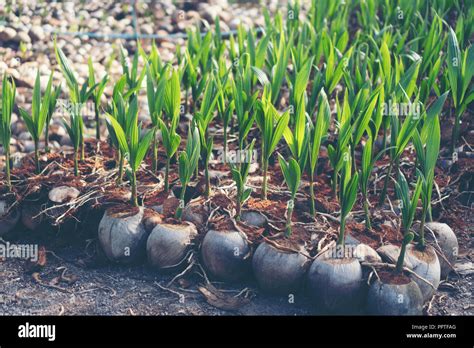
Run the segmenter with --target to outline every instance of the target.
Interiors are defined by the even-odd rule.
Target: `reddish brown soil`
[[[113,217],[120,218],[125,218],[130,217],[135,215],[139,212],[139,208],[138,207],[134,207],[130,205],[124,204],[117,204],[117,205],[113,207],[108,210],[108,214]]]
[[[406,274],[402,273],[397,273],[393,270],[381,270],[377,272],[377,273],[380,279],[383,283],[390,284],[399,285],[403,285],[407,284],[411,282],[411,280]]]
[[[393,244],[398,245],[401,243],[402,237],[401,233],[396,229],[390,226],[385,224],[374,227],[372,231],[366,230],[365,224],[361,223],[353,222],[349,222],[347,225],[347,233],[349,234],[361,242],[370,246],[375,249],[385,244]]]

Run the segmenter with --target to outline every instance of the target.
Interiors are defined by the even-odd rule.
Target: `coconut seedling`
[[[374,145],[373,144],[373,136],[370,131],[363,148],[361,167],[359,171],[359,187],[362,194],[363,200],[363,206],[365,217],[365,223],[367,231],[372,229],[370,209],[370,203],[368,199],[369,185],[369,180],[376,162],[385,152],[386,150],[390,150],[392,148],[386,148],[380,151],[377,155],[373,156],[372,154]]]
[[[352,209],[356,200],[357,196],[358,173],[352,174],[351,165],[351,161],[346,159],[343,169],[341,185],[339,192],[339,200],[341,208],[340,219],[340,226],[339,235],[337,243],[339,245],[344,246],[345,240],[345,229],[346,219],[349,213]]]
[[[451,149],[451,153],[454,153],[459,136],[461,120],[464,113],[467,107],[474,99],[474,90],[471,81],[474,75],[474,45],[467,48],[461,53],[457,37],[453,29],[449,26],[447,57],[447,73],[453,102],[455,111],[455,121],[452,133]]]
[[[179,157],[179,178],[181,183],[180,202],[176,212],[176,217],[181,219],[184,206],[185,206],[185,197],[186,189],[196,168],[198,164],[201,149],[200,148],[200,138],[199,131],[195,125],[189,127],[187,143],[185,151],[182,151]]]
[[[234,80],[232,80],[232,95],[234,99],[235,109],[238,128],[239,150],[243,150],[245,141],[255,121],[255,112],[252,112],[256,106],[256,102],[259,92],[257,91],[252,94],[251,85],[251,74],[249,66],[244,64],[242,68],[239,68],[242,64],[239,64],[238,71],[234,75]]]
[[[399,160],[412,136],[414,131],[418,125],[422,115],[412,112],[417,109],[413,107],[419,104],[418,97],[412,102],[410,98],[412,97],[416,89],[416,83],[421,63],[421,59],[417,58],[407,70],[403,72],[401,66],[402,66],[401,59],[395,63],[396,68],[394,73],[388,76],[391,76],[384,85],[387,90],[385,93],[388,98],[392,98],[392,105],[398,106],[398,102],[405,101],[410,106],[410,112],[402,123],[400,119],[400,112],[398,108],[395,110],[389,110],[387,120],[383,122],[384,134],[383,146],[385,147],[387,131],[387,122],[390,126],[390,139],[392,148],[389,153],[390,157],[389,166],[385,178],[378,205],[381,206],[384,204],[392,171],[398,172]],[[388,67],[390,60],[389,56],[384,59],[384,69],[391,71],[391,67]]]
[[[422,191],[421,195],[422,205],[422,211],[419,236],[418,241],[418,246],[422,251],[425,246],[424,227],[427,216],[431,210],[431,199],[434,180],[434,172],[440,148],[441,135],[439,119],[439,114],[442,108],[449,92],[446,92],[428,109],[421,132],[415,131],[413,137],[413,141],[416,151],[418,165],[422,174]]]
[[[340,108],[336,98],[337,108],[336,112],[338,133],[337,142],[335,146],[331,144],[328,145],[328,157],[333,169],[332,185],[334,196],[337,197],[338,183],[338,176],[340,171],[343,166],[345,161],[350,160],[350,154],[347,150],[350,142],[352,133],[351,120],[351,112],[348,99],[348,93],[346,89],[342,108]]]
[[[129,99],[140,90],[146,71],[144,68],[140,74],[138,74],[138,66],[139,54],[137,51],[134,55],[132,59],[132,63],[131,68],[126,56],[125,49],[121,45],[119,49],[120,53],[120,60],[122,67],[122,71],[123,75],[125,75],[128,88],[127,92],[123,95],[125,99]]]
[[[316,213],[315,204],[314,180],[319,154],[321,144],[328,131],[330,123],[330,108],[326,93],[325,93],[324,89],[321,89],[319,99],[319,106],[314,125],[311,125],[307,131],[309,144],[308,145],[309,150],[308,153],[309,159],[308,157],[307,173],[309,177],[310,203],[310,213],[314,218]]]
[[[305,108],[305,100],[304,96],[300,93],[300,98],[298,103],[296,105],[296,112],[294,116],[294,130],[292,131],[289,125],[284,132],[283,136],[294,158],[299,164],[300,168],[305,169],[308,156],[308,144],[309,138],[307,130],[307,120]]]
[[[325,90],[330,94],[332,93],[340,81],[344,74],[344,72],[347,67],[353,51],[353,46],[351,46],[337,62],[336,58],[338,55],[337,49],[334,45],[329,35],[326,30],[324,30],[321,37],[322,44],[324,52],[324,56],[327,57],[326,65],[325,69],[324,80]]]
[[[158,78],[148,63],[146,67],[147,85],[147,97],[150,116],[153,126],[154,136],[153,134],[152,165],[152,171],[156,173],[158,165],[158,142],[156,137],[156,133],[160,128],[160,119],[161,119],[167,80],[167,71],[166,67],[162,72]],[[154,88],[156,83],[156,89]]]
[[[216,103],[217,107],[218,115],[222,122],[223,126],[223,163],[226,164],[227,163],[228,137],[228,132],[229,124],[232,118],[235,108],[235,101],[229,95],[231,91],[232,86],[228,78],[228,71],[222,79],[219,73],[216,79],[217,91],[218,94]],[[225,60],[222,58],[220,61],[219,72],[225,70]]]
[[[13,230],[20,219],[21,210],[11,206],[10,202],[11,198],[16,198],[12,194],[10,199],[8,194],[11,190],[10,154],[11,126],[11,117],[14,105],[16,90],[15,82],[4,73],[2,84],[2,88],[0,116],[0,143],[3,148],[3,152],[5,156],[5,178],[4,178],[7,194],[4,192],[0,192],[0,237],[8,233]],[[2,183],[2,188],[4,187]]]
[[[210,30],[204,35],[201,34],[198,24],[195,29],[190,28],[186,30],[188,39],[186,48],[185,49],[183,63],[184,63],[183,78],[186,99],[185,101],[186,109],[188,109],[188,92],[191,88],[192,96],[192,114],[196,109],[197,105],[197,101],[205,88],[208,75],[211,70],[213,61],[212,57],[213,49],[213,38]]]
[[[339,194],[339,198],[341,207],[340,218],[340,227],[339,236],[336,244],[330,247],[313,261],[308,273],[308,279],[311,296],[319,307],[328,311],[342,313],[358,311],[363,299],[362,268],[360,263],[356,256],[353,248],[345,245],[345,229],[346,219],[354,204],[357,196],[358,174],[352,174],[351,165],[351,160],[348,158],[344,163],[341,175],[341,181]]]
[[[303,251],[300,245],[294,247],[296,251],[290,251],[281,247],[277,244],[271,244],[265,241],[258,246],[252,259],[252,267],[258,283],[261,289],[267,292],[283,295],[289,294],[299,290],[309,265],[309,261],[306,255]],[[301,170],[297,161],[293,157],[287,162],[280,154],[278,158],[280,164],[281,170],[286,183],[291,193],[291,199],[288,201],[286,214],[287,218],[285,229],[285,237],[289,238],[292,232],[291,225],[291,218],[293,214],[294,204],[301,178]]]
[[[248,154],[245,159],[246,160],[241,161],[239,160],[238,165],[230,163],[232,177],[235,182],[237,188],[236,207],[236,214],[235,216],[236,220],[240,220],[241,214],[242,206],[247,200],[250,196],[252,192],[251,188],[246,187],[247,180],[249,172],[255,141],[255,138],[250,145],[245,149],[244,153]]]
[[[123,129],[121,124],[113,117],[109,116],[107,120],[113,128],[114,134],[118,142],[121,151],[128,159],[129,170],[127,170],[127,174],[130,180],[131,186],[131,204],[138,207],[137,183],[136,174],[148,150],[152,140],[153,132],[151,131],[146,132],[142,137],[139,136],[138,115],[138,107],[129,108],[129,110],[127,128]],[[136,102],[135,96],[132,103],[134,106]]]
[[[126,130],[130,129],[132,120],[134,119],[134,115],[138,112],[138,102],[136,97],[132,97],[129,102],[125,101],[122,95],[123,88],[125,84],[125,76],[123,75],[121,79],[117,83],[114,88],[112,103],[108,110],[107,114],[112,117],[121,125],[122,129]],[[106,122],[109,133],[109,137],[112,144],[118,152],[118,172],[117,183],[121,185],[123,178],[125,157],[126,153],[123,151],[117,138],[111,122]]]
[[[414,277],[413,279],[420,289],[423,296],[424,301],[428,300],[434,293],[438,286],[440,281],[440,264],[435,249],[430,246],[426,246],[421,251],[412,244],[406,245],[406,252],[403,248],[402,254],[407,256],[408,261],[411,263],[413,271],[425,280]],[[395,185],[397,195],[401,202],[402,228],[405,234],[410,230],[413,222],[417,205],[422,191],[424,178],[421,172],[418,172],[418,180],[410,201],[408,184],[404,175],[400,171],[399,178]]]
[[[363,199],[363,203],[365,218],[365,224],[368,231],[372,229],[368,197],[368,183],[376,160],[372,158],[372,154],[373,140],[372,136],[369,136],[366,141],[364,147],[363,151],[361,168],[359,172],[360,183],[359,184]]]
[[[180,92],[180,88],[179,75],[177,71],[173,70],[169,79],[167,79],[164,96],[164,103],[163,105],[167,119],[165,120],[158,118],[159,126],[161,131],[163,147],[165,148],[166,158],[167,156],[165,167],[165,192],[169,192],[169,171],[171,158],[175,155],[181,141],[181,137],[175,132],[179,122],[181,97]]]
[[[378,270],[378,277],[370,286],[367,296],[367,312],[372,315],[420,315],[423,304],[423,299],[421,291],[417,283],[410,279],[407,275],[403,273],[403,269],[405,258],[406,247],[410,244],[414,237],[413,232],[407,232],[403,238],[400,252],[397,261],[395,269],[386,269]]]
[[[436,12],[434,8],[432,8],[433,17],[433,21],[423,21],[420,25],[424,27],[418,32],[423,32],[428,31],[428,34],[425,39],[420,42],[423,48],[422,65],[420,69],[421,73],[427,75],[421,82],[420,100],[425,104],[428,102],[432,89],[439,90],[439,86],[437,84],[437,77],[446,57],[440,53],[445,44],[447,37],[443,31],[443,20]],[[425,27],[429,25],[429,29]]]
[[[64,76],[69,92],[70,104],[68,110],[70,118],[68,126],[65,120],[63,122],[72,142],[74,149],[74,170],[76,177],[78,174],[78,164],[77,158],[79,154],[82,162],[85,158],[84,133],[84,123],[82,117],[81,110],[94,91],[97,85],[89,86],[87,80],[80,88],[74,72],[67,58],[64,54],[61,48],[57,46],[56,39],[54,42],[55,54],[61,70]]]
[[[284,132],[288,125],[290,113],[287,111],[281,115],[274,107],[271,101],[271,94],[267,84],[266,85],[261,99],[258,103],[256,118],[258,126],[262,134],[262,152],[261,150],[263,170],[262,195],[262,199],[267,200],[267,187],[268,165],[270,157],[273,153],[282,137]]]
[[[241,279],[249,273],[250,265],[249,261],[251,250],[249,243],[245,234],[237,230],[220,230],[212,229],[206,233],[201,249],[201,253],[204,264],[211,274],[215,277],[222,280],[233,281]],[[253,150],[255,138],[250,145],[245,148],[244,152],[239,152],[240,154],[244,153],[247,155],[236,158],[237,163],[230,163],[232,177],[236,184],[237,189],[236,202],[236,212],[235,219],[239,220],[245,216],[242,213],[242,205],[250,196],[253,189],[246,187],[246,183],[252,158]]]
[[[211,188],[209,170],[209,161],[212,155],[213,143],[213,137],[209,136],[208,131],[209,125],[215,116],[214,111],[218,95],[215,88],[214,78],[210,77],[207,84],[199,112],[194,115],[196,125],[199,131],[201,148],[201,158],[204,163],[205,181],[205,195],[207,198],[210,194]]]
[[[15,98],[16,91],[16,87],[13,79],[9,79],[7,75],[4,73],[2,84],[2,107],[0,115],[0,144],[2,144],[5,157],[5,180],[6,184],[9,189],[11,188],[10,154],[10,142],[12,133],[11,128],[11,118],[13,110]]]
[[[106,85],[108,81],[108,76],[106,73],[97,85],[96,82],[95,73],[93,63],[91,58],[89,58],[88,63],[89,72],[88,81],[89,88],[93,88],[92,99],[93,99],[96,127],[96,138],[98,142],[100,139],[100,110],[101,98],[104,92]]]
[[[73,156],[74,168],[74,175],[79,177],[79,167],[78,163],[79,159],[79,155],[81,144],[81,140],[83,136],[83,121],[81,115],[77,113],[77,108],[72,107],[74,108],[69,110],[71,110],[69,123],[63,120],[63,124],[71,140],[73,146],[74,152]]]
[[[300,184],[301,178],[301,171],[300,167],[298,163],[295,159],[291,158],[288,162],[279,154],[279,161],[282,172],[286,183],[291,193],[291,198],[288,202],[287,207],[287,220],[285,230],[285,234],[288,238],[291,235],[292,229],[291,230],[292,217],[296,196]]]
[[[284,33],[283,29],[283,25],[281,22],[281,29],[282,29],[279,33],[279,40],[277,43],[277,39],[273,40],[274,54],[275,58],[275,62],[274,66],[270,68],[271,74],[271,97],[271,101],[274,105],[278,105],[279,99],[281,92],[281,87],[284,81],[285,76],[290,53],[291,43],[293,40],[292,34],[288,39],[288,42],[286,42]]]
[[[422,188],[422,180],[420,177],[417,182],[411,198],[408,183],[403,173],[399,172],[399,181],[395,183],[395,187],[397,195],[400,201],[401,219],[401,226],[404,237],[404,242],[401,249],[400,256],[398,259],[396,267],[397,272],[401,273],[404,262],[406,250],[406,246],[413,240],[414,235],[410,230],[414,219]],[[409,243],[405,243],[405,239],[409,239]]]
[[[34,156],[36,171],[38,175],[41,171],[39,156],[39,142],[44,130],[48,116],[50,105],[52,82],[53,75],[51,74],[43,98],[41,95],[40,76],[38,70],[33,90],[33,96],[31,108],[31,115],[25,110],[20,108],[19,110],[34,143]]]
[[[54,90],[52,90],[49,102],[49,109],[47,114],[47,118],[45,124],[45,128],[44,143],[45,151],[48,152],[50,151],[49,146],[49,127],[51,123],[53,114],[54,114],[57,103],[59,99],[59,97],[62,91],[62,87],[60,83],[59,85],[54,88]]]
[[[374,111],[377,105],[380,92],[384,85],[380,85],[369,94],[369,88],[365,89],[367,94],[364,97],[356,96],[357,103],[357,107],[353,108],[352,112],[355,114],[355,118],[353,115],[352,135],[350,143],[352,164],[354,171],[357,171],[356,162],[355,149],[360,142],[364,134],[370,131],[370,124],[375,114],[375,119],[378,115]],[[363,94],[364,88],[359,93]]]

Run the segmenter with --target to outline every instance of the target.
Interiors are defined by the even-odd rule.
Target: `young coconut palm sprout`
[[[160,120],[162,116],[162,111],[167,81],[167,69],[165,69],[157,79],[149,65],[146,66],[147,86],[147,97],[150,116],[153,126],[154,136],[153,134],[152,167],[152,171],[156,173],[158,165],[158,142],[155,134],[160,127]],[[165,128],[164,137],[168,135],[166,126]],[[167,137],[166,142],[170,141]],[[155,84],[157,85],[155,90]]]
[[[258,107],[256,115],[257,124],[262,134],[262,156],[263,172],[262,195],[262,199],[267,199],[267,187],[268,165],[269,160],[280,140],[284,132],[288,125],[290,115],[288,111],[280,115],[271,102],[271,96],[268,85],[265,85],[262,100],[258,102]]]
[[[10,159],[10,142],[12,133],[11,128],[11,120],[14,104],[16,92],[16,87],[13,79],[9,79],[7,75],[4,73],[2,84],[2,107],[0,115],[0,144],[2,145],[5,156],[5,179],[8,189],[11,189],[11,182]]]
[[[232,94],[234,98],[235,108],[237,119],[239,142],[239,150],[244,149],[244,143],[255,121],[255,112],[252,112],[256,104],[258,93],[258,91],[253,94],[249,91],[250,79],[249,77],[245,78],[239,73],[232,82]]]
[[[344,165],[341,180],[341,186],[339,192],[339,200],[341,208],[340,219],[340,229],[337,244],[344,247],[345,239],[345,228],[346,220],[347,216],[352,209],[356,200],[357,196],[358,173],[352,174],[351,165],[351,160],[346,160]]]
[[[209,161],[211,157],[213,148],[213,138],[208,133],[208,129],[209,125],[214,118],[214,111],[218,95],[216,92],[214,79],[211,74],[206,87],[201,105],[200,111],[194,115],[195,121],[200,135],[201,153],[201,157],[204,163],[205,179],[205,196],[209,197],[211,188],[209,170]]]
[[[170,77],[167,81],[164,97],[164,105],[163,105],[167,119],[165,120],[158,118],[159,125],[161,132],[163,145],[167,156],[165,170],[165,192],[169,192],[169,171],[171,159],[177,151],[182,138],[176,133],[176,129],[179,122],[180,108],[181,99],[180,90],[179,75],[177,71],[173,70]]]
[[[403,273],[403,268],[406,263],[406,253],[407,249],[415,235],[410,231],[415,215],[422,187],[422,179],[419,178],[410,200],[409,186],[404,175],[400,171],[399,176],[399,181],[395,183],[395,187],[400,203],[402,227],[404,236],[398,258],[396,261],[395,269],[379,271],[380,276],[371,286],[369,290],[367,304],[367,309],[370,314],[381,315],[420,315],[423,303],[423,296],[418,284]]]
[[[451,94],[454,106],[455,118],[454,129],[453,127],[451,146],[451,153],[455,152],[456,146],[459,136],[461,120],[464,113],[467,107],[474,99],[474,90],[471,81],[474,75],[474,46],[465,49],[462,55],[456,35],[456,34],[450,26],[449,31],[447,57],[447,73],[449,82],[451,89]],[[469,85],[471,87],[468,92]]]
[[[34,144],[34,155],[36,172],[38,175],[41,171],[39,157],[39,142],[44,130],[48,116],[50,105],[52,82],[53,73],[51,73],[43,99],[41,96],[40,75],[38,70],[33,90],[33,96],[31,108],[31,115],[25,110],[20,108],[20,113],[33,140]]]
[[[286,230],[285,234],[288,238],[290,236],[292,231],[291,228],[292,216],[295,202],[296,194],[298,190],[300,184],[301,176],[301,171],[300,167],[295,159],[291,158],[288,163],[279,153],[279,161],[282,172],[286,183],[291,193],[291,198],[287,205],[287,217]]]
[[[373,136],[370,134],[367,139],[363,148],[362,160],[361,167],[359,171],[359,185],[363,198],[363,203],[365,218],[365,223],[367,231],[372,229],[370,210],[368,197],[369,187],[369,180],[376,162],[384,153],[386,151],[391,149],[390,147],[382,150],[375,156],[372,156],[373,146]]]
[[[232,98],[228,96],[231,90],[231,85],[230,82],[228,83],[227,74],[223,82],[219,77],[216,80],[218,93],[217,100],[217,108],[219,117],[222,121],[223,125],[223,163],[226,164],[227,162],[228,136],[228,132],[229,124],[232,118],[235,108],[235,101],[230,99]],[[228,100],[227,106],[226,104],[226,100]],[[226,87],[229,85],[230,87]]]
[[[83,123],[82,118],[80,114],[78,114],[77,110],[74,106],[72,111],[71,109],[69,125],[64,119],[63,124],[71,140],[74,150],[73,160],[74,162],[74,175],[79,177],[79,168],[78,161],[79,153],[81,145],[81,141],[83,132]]]
[[[395,269],[379,270],[378,272],[379,276],[370,286],[367,297],[367,312],[372,315],[420,315],[422,310],[423,302],[423,297],[420,289],[416,282],[403,273],[403,268],[405,257],[406,246],[410,244],[414,237],[413,232],[407,232],[402,241],[402,245]]]
[[[338,175],[345,162],[350,159],[350,152],[347,152],[347,148],[351,138],[352,129],[351,124],[351,117],[350,119],[351,112],[348,99],[348,93],[346,89],[342,109],[339,106],[336,99],[337,112],[338,134],[336,148],[331,144],[328,145],[328,154],[329,160],[333,169],[333,176],[332,183],[334,196],[337,197],[338,181]]]
[[[316,212],[315,205],[314,182],[314,176],[316,171],[319,155],[320,147],[324,137],[326,136],[330,125],[330,108],[326,93],[321,89],[319,96],[319,107],[316,118],[315,124],[306,131],[309,135],[309,152],[308,150],[309,162],[307,168],[310,186],[310,211],[312,216],[315,217]]]
[[[120,46],[120,60],[122,67],[122,72],[126,79],[126,84],[128,88],[127,92],[123,94],[125,99],[129,99],[139,91],[142,85],[143,80],[145,76],[146,71],[144,68],[141,72],[139,76],[138,71],[138,64],[139,54],[135,53],[132,60],[132,64],[131,68],[127,59],[125,51],[123,47],[124,46]],[[140,52],[140,46],[138,50]]]
[[[421,192],[422,186],[422,180],[420,177],[418,180],[414,191],[410,200],[409,188],[408,184],[404,175],[400,171],[399,176],[399,181],[395,183],[395,187],[400,203],[402,227],[402,231],[405,238],[409,238],[406,236],[410,236],[410,243],[413,239],[413,235],[410,231],[411,226],[412,226]],[[406,247],[409,243],[402,243],[400,255],[397,262],[396,271],[400,273],[402,270],[403,264],[405,259]]]
[[[88,82],[89,88],[93,88],[94,92],[93,91],[92,95],[94,106],[95,117],[96,127],[96,138],[99,142],[100,138],[100,101],[105,89],[106,85],[108,81],[108,75],[106,74],[98,84],[96,84],[94,67],[91,57],[88,61],[89,73]]]
[[[49,110],[47,116],[47,118],[45,124],[45,129],[44,142],[45,152],[49,152],[49,125],[51,124],[52,118],[53,115],[57,104],[57,102],[62,90],[62,86],[58,84],[51,93],[50,99],[49,102]]]
[[[427,215],[431,212],[431,199],[434,180],[434,172],[437,160],[439,154],[441,133],[439,119],[438,115],[446,99],[448,92],[446,92],[432,105],[428,111],[420,134],[416,129],[413,136],[413,143],[416,150],[417,160],[422,176],[422,191],[421,195],[422,203],[422,211],[419,236],[418,241],[418,248],[422,251],[425,247],[424,227]]]
[[[337,245],[331,247],[314,260],[308,272],[308,278],[311,295],[319,308],[332,312],[345,313],[359,310],[363,299],[362,269],[361,265],[352,248],[345,246],[345,224],[347,215],[351,210],[355,202],[357,194],[358,174],[352,174],[351,165],[352,161],[348,158],[344,163],[342,171],[339,200],[341,205],[340,222],[340,231]],[[350,151],[347,147],[346,151]]]
[[[237,189],[236,206],[236,214],[235,216],[236,220],[240,220],[241,214],[242,206],[247,200],[250,196],[252,192],[252,189],[246,187],[247,179],[249,172],[255,141],[255,138],[250,145],[246,148],[244,153],[249,155],[243,161],[239,161],[238,165],[233,164],[235,163],[230,163],[232,177],[236,184]]]
[[[71,139],[74,149],[74,172],[77,177],[78,175],[78,156],[80,150],[80,157],[82,162],[85,158],[84,131],[84,124],[81,111],[83,107],[94,91],[97,85],[89,86],[87,80],[80,89],[74,73],[68,60],[61,49],[57,46],[56,39],[54,42],[55,54],[61,70],[65,78],[69,93],[70,104],[68,110],[70,118],[68,125],[64,120],[63,123]]]
[[[115,138],[117,139],[121,152],[127,157],[129,168],[127,172],[131,185],[131,204],[138,207],[137,183],[136,174],[148,150],[152,140],[153,132],[151,131],[146,132],[141,138],[139,137],[138,114],[138,108],[129,108],[134,111],[128,114],[129,120],[128,127],[124,130],[121,125],[114,117],[110,116],[107,119],[113,129]],[[136,98],[134,98],[135,102],[136,104]]]
[[[421,250],[412,244],[409,244],[406,251],[407,260],[411,263],[413,271],[425,280],[414,277],[413,279],[418,285],[423,296],[423,300],[426,301],[432,297],[440,282],[440,264],[435,249],[431,246],[427,245]],[[402,221],[402,227],[406,232],[410,228],[413,221],[417,204],[422,191],[425,179],[420,171],[418,174],[418,180],[411,202],[409,199],[409,190],[407,181],[402,173],[399,174],[399,180],[395,185],[397,195],[401,201]]]
[[[190,181],[193,174],[197,167],[199,159],[201,149],[200,142],[200,138],[199,131],[196,126],[190,126],[188,133],[188,137],[185,151],[181,152],[179,159],[179,178],[181,183],[180,202],[176,212],[176,217],[181,219],[183,210],[185,205],[185,197],[186,189]]]
[[[2,146],[5,157],[5,181],[7,192],[0,192],[0,237],[1,237],[12,231],[16,227],[21,215],[21,209],[12,206],[16,200],[15,195],[11,195],[9,194],[12,190],[10,161],[11,163],[10,152],[10,142],[12,133],[11,126],[12,121],[11,121],[15,98],[16,88],[14,81],[4,74],[2,84],[2,99],[0,113],[0,143]],[[2,188],[4,187],[2,182]]]
[[[426,280],[422,280],[417,277],[412,277],[419,287],[423,296],[423,300],[426,301],[431,298],[438,286],[440,281],[440,264],[435,249],[430,246],[426,246],[421,251],[412,244],[406,246],[406,251],[402,248],[402,254],[407,256],[407,260],[412,264],[412,270]],[[405,234],[409,231],[413,222],[417,205],[423,188],[423,183],[425,179],[422,174],[418,172],[419,176],[411,201],[409,195],[409,188],[405,176],[399,172],[399,180],[395,186],[397,195],[401,201],[402,227]]]
[[[138,103],[136,97],[131,98],[127,104],[122,95],[123,88],[125,84],[125,75],[115,84],[112,103],[108,110],[108,115],[112,116],[120,124],[122,128],[126,130],[130,129],[132,120],[134,119],[134,115],[138,112]],[[108,121],[107,126],[109,133],[110,141],[118,153],[118,171],[117,184],[122,184],[123,176],[125,154],[120,146],[119,141],[115,135],[114,129]]]
[[[302,94],[301,97],[296,107],[296,111],[294,123],[295,123],[293,133],[290,128],[291,127],[287,127],[283,135],[294,158],[298,163],[300,168],[305,169],[308,156],[308,145],[309,137],[308,137],[305,107],[305,100]]]
[[[392,94],[395,105],[399,101],[404,100],[407,104],[411,106],[409,114],[401,124],[399,112],[392,113],[392,111],[389,112],[390,118],[389,117],[390,127],[390,132],[391,149],[389,153],[390,159],[388,170],[385,178],[383,187],[378,204],[380,207],[384,204],[391,175],[393,169],[398,173],[399,162],[400,158],[404,151],[423,115],[418,114],[412,110],[416,110],[413,106],[419,105],[418,99],[412,102],[410,99],[415,91],[416,87],[416,82],[421,62],[421,59],[417,59],[405,72],[402,76],[396,90]],[[386,132],[383,133],[385,138]]]

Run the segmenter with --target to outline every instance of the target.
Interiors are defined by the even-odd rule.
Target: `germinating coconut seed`
[[[261,289],[266,292],[283,295],[296,292],[301,289],[308,268],[310,264],[308,257],[300,253],[280,250],[267,242],[263,242],[257,248],[252,259],[252,265],[254,274]]]
[[[174,270],[185,264],[188,259],[193,241],[197,234],[197,229],[193,224],[189,223],[179,225],[173,224],[158,224],[152,231],[148,238],[146,247],[147,251],[148,261],[152,267],[162,271],[167,270]]]
[[[393,284],[384,282],[377,278],[370,286],[367,297],[367,313],[373,315],[422,315],[423,297],[421,291],[416,283],[412,280],[411,280],[405,284]]]
[[[107,210],[99,224],[98,235],[100,244],[107,258],[112,261],[122,263],[132,263],[145,255],[146,242],[149,232],[147,232],[143,223],[144,211],[143,207],[132,208],[128,207],[115,207]]]
[[[407,246],[407,251],[406,258],[409,259],[413,266],[412,270],[418,275],[428,281],[430,284],[414,276],[411,277],[418,285],[422,293],[424,301],[429,300],[434,294],[440,283],[441,271],[439,260],[437,255],[433,247],[428,246],[422,251],[418,250],[415,245],[412,244]]]
[[[459,251],[459,245],[458,240],[452,229],[446,223],[433,222],[425,223],[425,232],[427,240],[432,242],[433,247],[437,250],[439,248],[442,254],[438,256],[441,269],[441,278],[445,279],[452,270],[454,265],[456,262]]]
[[[243,234],[237,231],[225,231],[209,230],[206,234],[201,247],[201,255],[203,262],[210,274],[220,280],[233,281],[239,280],[249,275],[250,267],[250,248],[248,242]]]
[[[394,264],[396,263],[400,253],[400,247],[391,244],[387,244],[377,249],[377,252],[381,257],[384,262],[386,262]],[[413,269],[413,265],[409,258],[405,257],[403,266],[406,267],[410,269]]]
[[[362,267],[357,259],[353,258],[328,258],[321,256],[314,260],[308,272],[308,281],[309,293],[318,309],[338,313],[351,313],[360,310],[364,299],[365,285],[363,279]]]

